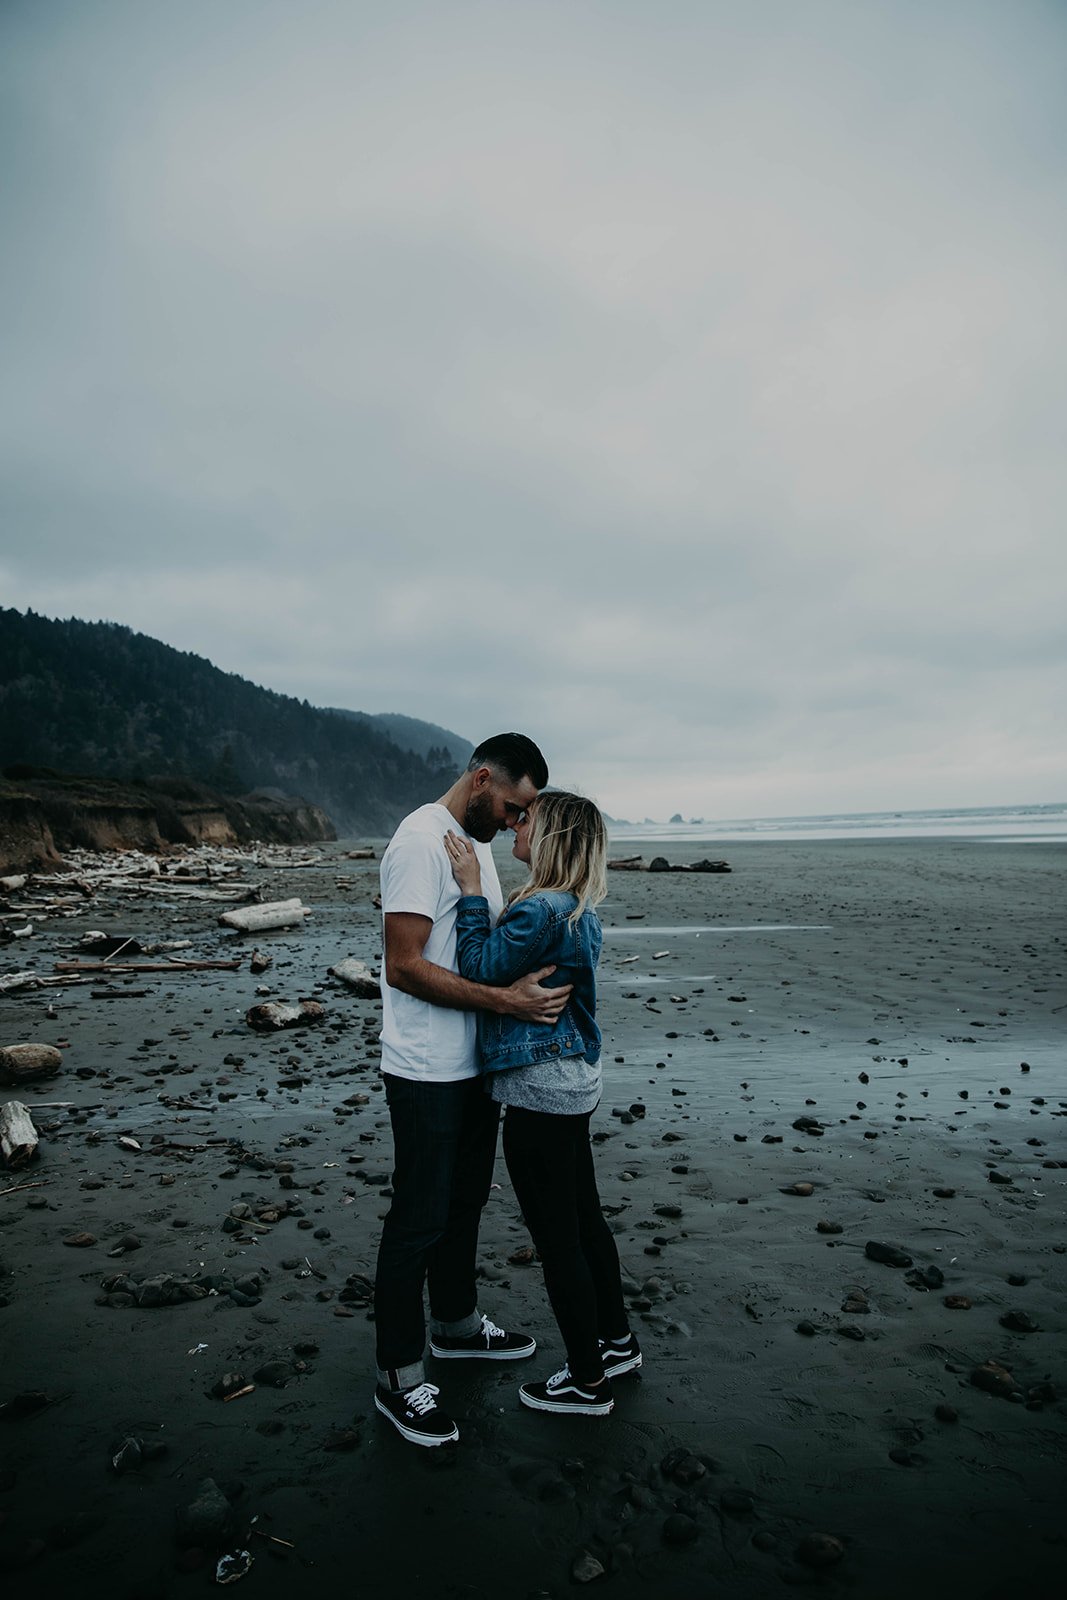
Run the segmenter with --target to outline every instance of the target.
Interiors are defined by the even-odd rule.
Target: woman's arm
[[[544,902],[536,896],[520,901],[505,912],[503,919],[493,928],[485,898],[464,896],[457,904],[457,956],[461,975],[481,984],[506,985],[544,965],[541,958],[552,926],[552,914]]]

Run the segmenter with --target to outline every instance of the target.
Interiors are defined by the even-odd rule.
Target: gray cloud
[[[9,605],[123,621],[274,687],[322,703],[409,711],[469,732],[521,724],[542,739],[558,776],[589,789],[614,813],[746,813],[1061,798],[1067,793],[1062,535],[1064,376],[1064,13],[1057,6],[894,3],[449,6],[98,3],[91,8],[9,4],[0,17],[0,168],[7,218],[0,282],[6,324],[0,394],[4,520],[0,591]]]

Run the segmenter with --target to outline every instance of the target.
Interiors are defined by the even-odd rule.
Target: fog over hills
[[[0,766],[19,764],[125,780],[165,777],[191,778],[233,796],[265,788],[303,797],[329,813],[339,833],[389,833],[406,811],[441,794],[469,753],[471,745],[453,732],[401,715],[374,716],[317,707],[261,687],[194,654],[178,650],[116,623],[52,619],[0,608]]]

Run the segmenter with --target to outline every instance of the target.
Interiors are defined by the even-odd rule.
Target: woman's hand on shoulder
[[[461,890],[464,895],[482,895],[480,866],[477,855],[469,842],[449,829],[444,836],[444,845],[452,867],[453,874]]]

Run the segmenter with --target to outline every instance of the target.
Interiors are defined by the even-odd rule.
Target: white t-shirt
[[[447,807],[432,802],[417,809],[400,824],[383,856],[380,871],[383,916],[388,913],[413,913],[431,918],[433,925],[423,953],[426,960],[456,973],[456,905],[461,894],[442,840],[449,829],[468,838]],[[383,965],[382,1070],[403,1078],[431,1082],[457,1081],[478,1075],[476,1013],[440,1006],[407,994],[387,984]],[[502,910],[502,895],[490,845],[470,840],[478,856],[484,893],[494,922]]]

